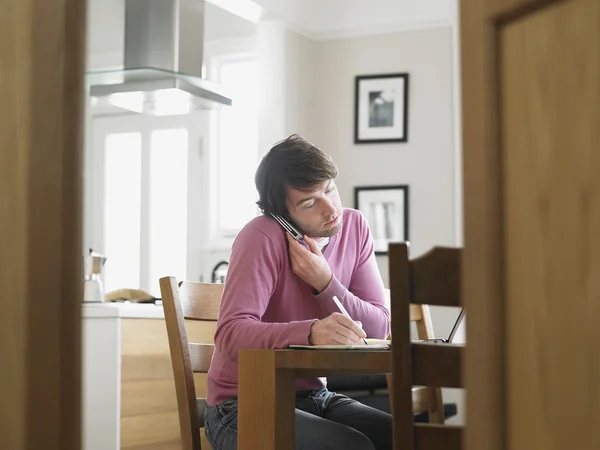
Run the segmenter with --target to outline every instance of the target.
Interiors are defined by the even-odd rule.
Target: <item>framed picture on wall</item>
[[[361,211],[366,217],[373,236],[376,255],[387,255],[389,242],[405,242],[409,240],[409,185],[394,185],[392,186],[363,186],[354,188],[355,208]]]
[[[355,77],[355,109],[354,142],[358,144],[365,143],[408,142],[408,99],[409,77],[408,73],[398,73],[396,74],[364,75]]]

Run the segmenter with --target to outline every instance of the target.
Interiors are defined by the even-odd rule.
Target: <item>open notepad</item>
[[[353,345],[290,345],[289,348],[296,349],[332,350],[346,349],[351,350],[386,350],[390,348],[391,340],[374,339],[368,338],[366,339],[368,346],[361,342]]]

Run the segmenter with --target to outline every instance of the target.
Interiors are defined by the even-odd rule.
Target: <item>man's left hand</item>
[[[304,240],[310,248],[310,251],[288,234],[286,234],[289,242],[289,250],[292,269],[296,275],[319,292],[322,292],[328,285],[332,277],[332,273],[315,240],[305,235]]]

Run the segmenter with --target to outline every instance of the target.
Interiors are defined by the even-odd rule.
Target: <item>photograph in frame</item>
[[[355,187],[355,208],[361,211],[367,219],[373,238],[376,255],[387,255],[389,242],[405,242],[409,240],[408,226],[409,222],[409,185],[396,185],[394,186],[371,186]]]
[[[368,75],[356,76],[355,81],[355,109],[354,142],[359,143],[408,142],[408,98],[409,76],[406,72],[397,74]]]

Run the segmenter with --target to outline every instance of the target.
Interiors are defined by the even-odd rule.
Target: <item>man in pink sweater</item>
[[[390,316],[384,304],[384,287],[375,260],[372,237],[365,218],[358,210],[343,208],[335,183],[339,171],[329,156],[299,136],[293,135],[272,148],[261,161],[255,177],[259,198],[258,204],[265,215],[253,219],[241,231],[233,244],[215,337],[215,350],[208,376],[207,409],[205,415],[206,436],[215,450],[235,450],[237,446],[237,428],[238,350],[252,348],[285,348],[292,344],[355,344],[365,337],[384,338],[388,335]],[[387,450],[392,448],[391,416],[347,397],[327,390],[324,378],[296,379],[295,449]],[[271,212],[286,217],[303,233],[306,246],[296,241],[270,216]],[[354,321],[341,314],[332,297],[336,295]]]

